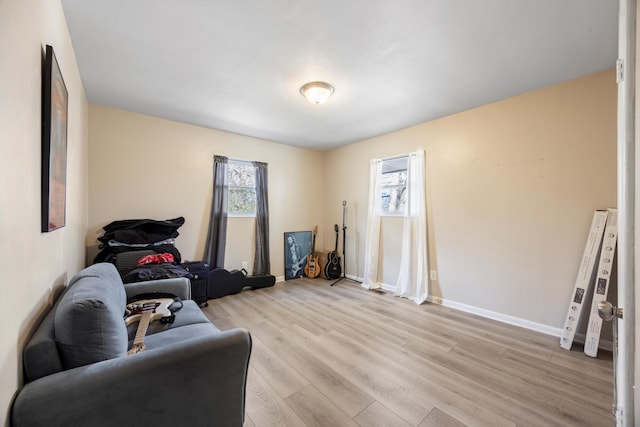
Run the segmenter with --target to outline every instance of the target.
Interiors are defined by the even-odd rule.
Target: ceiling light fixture
[[[321,104],[325,102],[332,94],[334,91],[334,87],[327,83],[319,81],[311,82],[304,85],[300,88],[300,93],[310,102],[314,104]]]

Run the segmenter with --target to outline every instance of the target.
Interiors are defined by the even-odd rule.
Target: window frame
[[[228,190],[228,194],[227,213],[228,217],[245,218],[255,218],[257,213],[257,191],[255,183],[255,167],[251,161],[232,159],[229,158],[227,164],[228,168],[227,172]],[[252,190],[254,194],[254,198],[253,211],[249,213],[247,212],[232,211],[229,201],[233,189]],[[231,174],[232,165],[249,165],[253,170],[253,176],[254,186],[244,186],[232,185]]]
[[[396,157],[381,159],[382,164],[381,169],[380,184],[378,197],[380,198],[380,216],[385,217],[407,217],[406,191],[407,192],[409,176],[408,175],[408,167],[409,155],[396,156]],[[402,210],[399,210],[391,212],[388,211],[388,207],[392,203],[387,203],[387,210],[384,210],[385,205],[382,200],[385,188],[390,194],[392,189],[398,189],[403,187],[404,191],[404,199],[405,201],[402,206]],[[382,177],[387,174],[395,173],[404,171],[406,175],[404,180],[404,184],[383,185],[382,181]]]

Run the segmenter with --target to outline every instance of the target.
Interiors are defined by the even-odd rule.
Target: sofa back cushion
[[[125,355],[127,350],[127,332],[123,317],[126,304],[126,295],[122,281],[115,267],[109,263],[99,263],[82,270],[69,283],[69,288],[58,302],[55,313],[55,337],[64,370]]]
[[[55,310],[57,306],[54,306],[46,315],[38,326],[33,335],[26,344],[23,353],[23,362],[25,378],[25,382],[30,382],[37,379],[63,370],[55,339],[54,330]]]

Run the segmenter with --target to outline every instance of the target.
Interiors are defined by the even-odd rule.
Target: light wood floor
[[[596,359],[584,356],[579,345],[570,352],[560,349],[558,338],[545,335],[432,304],[417,305],[408,300],[365,290],[353,281],[343,280],[333,287],[324,279],[297,279],[266,288],[212,300],[204,312],[221,329],[244,327],[251,332],[253,342],[246,396],[246,426],[399,426],[613,426],[612,405],[612,353],[603,353]]]

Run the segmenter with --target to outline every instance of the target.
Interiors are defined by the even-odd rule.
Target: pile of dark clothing
[[[110,262],[115,264],[125,283],[176,277],[190,277],[190,273],[180,265],[181,259],[181,254],[175,246],[175,238],[179,236],[178,229],[186,222],[182,216],[174,219],[161,220],[143,219],[117,220],[103,227],[104,235],[98,238],[101,250],[94,259],[94,263],[101,262]],[[157,262],[145,262],[137,263],[141,258],[149,259],[149,254],[158,254]],[[134,261],[119,262],[118,257]]]

